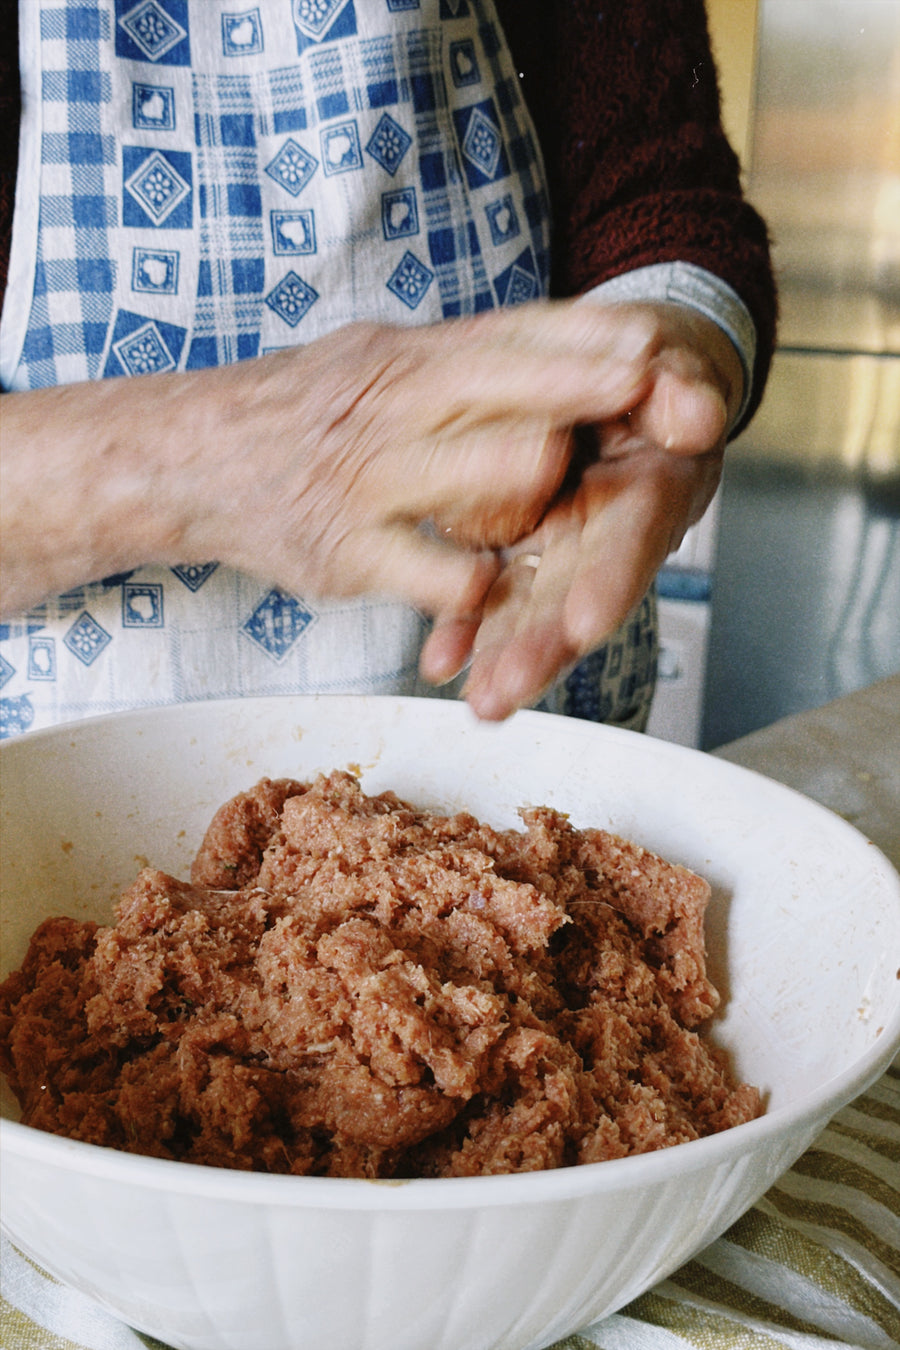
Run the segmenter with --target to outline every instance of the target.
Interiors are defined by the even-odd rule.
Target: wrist
[[[593,303],[614,304],[667,303],[706,316],[727,339],[740,367],[740,398],[729,420],[728,433],[743,419],[751,398],[757,351],[757,333],[753,317],[741,298],[728,283],[704,267],[681,261],[639,267],[614,277],[589,290],[582,298]]]
[[[191,442],[190,402],[178,390],[184,376],[151,376],[86,383],[3,396],[2,511],[0,529],[4,613],[16,613],[46,596],[152,561],[178,562],[189,519],[188,495],[178,492],[176,466],[181,447]]]

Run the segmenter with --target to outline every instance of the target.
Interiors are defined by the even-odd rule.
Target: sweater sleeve
[[[553,208],[553,294],[577,295],[624,273],[665,263],[685,262],[721,278],[743,301],[756,329],[756,351],[750,391],[738,430],[753,416],[762,395],[775,342],[776,298],[766,225],[742,194],[739,163],[722,129],[718,85],[702,0],[497,0],[497,8],[542,146]]]

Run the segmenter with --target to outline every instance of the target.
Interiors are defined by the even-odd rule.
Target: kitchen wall
[[[748,193],[770,224],[781,296],[779,353],[763,412],[746,444],[754,453],[824,463],[887,477],[900,470],[900,223],[900,4],[895,0],[760,0],[752,144],[746,177]]]
[[[712,609],[711,605],[720,502],[718,498],[661,572],[657,585],[660,617],[660,647],[659,678],[648,730],[651,735],[695,747],[700,744],[704,715],[705,691]],[[723,121],[730,140],[744,165],[750,160],[756,91],[756,65],[759,13],[757,0],[707,0],[707,11],[721,94]]]
[[[759,39],[759,0],[706,0],[711,42],[719,79],[723,123],[732,145],[745,167],[750,161],[756,93],[758,43]]]
[[[747,192],[770,224],[781,297],[780,343],[764,403],[752,425],[729,451],[713,549],[711,614],[702,713],[704,745],[711,746],[900,670],[900,0],[758,0],[751,30],[743,1],[710,0],[710,13],[721,66],[727,37],[752,42],[751,106],[741,106],[742,83],[724,83],[726,113],[731,99],[734,143],[742,148]]]

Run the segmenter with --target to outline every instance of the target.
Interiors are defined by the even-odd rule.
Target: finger
[[[692,518],[699,480],[706,477],[706,466],[696,460],[680,460],[663,452],[648,451],[630,458],[596,466],[587,474],[582,488],[586,503],[580,547],[565,604],[564,627],[571,645],[581,654],[591,650],[622,622],[644,595],[666,557],[679,544]]]
[[[519,634],[503,648],[481,651],[474,658],[462,693],[477,716],[484,721],[502,721],[520,708],[534,705],[555,679],[573,664],[574,658],[562,638],[560,627],[554,625],[543,631],[537,626]]]
[[[480,614],[468,615],[438,615],[420,653],[419,670],[422,677],[431,684],[438,686],[448,683],[461,672],[470,656],[480,622]]]
[[[501,567],[497,555],[487,551],[476,552],[457,548],[427,535],[410,525],[398,523],[393,525],[357,531],[344,541],[325,585],[326,594],[334,595],[383,594],[402,600],[430,615],[456,615],[479,614],[486,596]]]
[[[575,659],[564,639],[559,625],[553,624],[543,628],[536,625],[516,635],[504,646],[484,649],[474,656],[464,689],[463,694],[477,716],[483,720],[501,721],[518,709],[535,704],[554,680],[572,665]]]
[[[475,638],[473,658],[464,693],[474,711],[482,718],[499,721],[521,706],[534,702],[564,667],[571,663],[575,655],[569,644],[563,621],[572,554],[578,545],[574,538],[561,539],[538,560],[526,555],[512,560],[493,586],[485,605],[485,617]]]
[[[544,416],[557,425],[605,419],[632,405],[644,390],[658,339],[658,325],[645,313],[617,314],[611,310],[562,302],[544,302],[470,320],[455,321],[431,332],[430,341],[441,345],[409,381],[418,408],[429,410],[435,430],[501,417]],[[435,368],[440,367],[440,385],[435,385]]]
[[[707,380],[685,378],[665,369],[655,379],[648,397],[631,412],[632,428],[651,442],[672,453],[687,455],[703,454],[724,441],[728,423],[728,406],[721,390]]]
[[[377,465],[381,484],[411,518],[431,518],[444,539],[460,548],[503,548],[532,531],[558,490],[568,468],[572,437],[569,429],[554,429],[548,424],[517,420],[437,438],[428,448],[417,446],[411,456],[399,457],[392,466]]]
[[[479,717],[500,718],[540,697],[551,682],[597,646],[620,625],[645,594],[674,539],[681,539],[696,491],[697,461],[676,458],[653,447],[636,446],[632,437],[630,454],[589,467],[574,498],[551,511],[535,535],[520,548],[543,548],[543,555],[527,591],[522,580],[512,585],[509,568],[494,585],[485,606],[486,619],[475,642],[476,650],[465,693]]]

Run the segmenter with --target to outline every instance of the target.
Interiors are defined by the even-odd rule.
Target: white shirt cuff
[[[679,261],[651,265],[629,271],[602,283],[585,293],[582,299],[607,304],[653,302],[677,303],[693,307],[717,324],[731,340],[740,358],[744,377],[743,393],[740,407],[731,425],[735,425],[742,419],[750,399],[756,355],[756,329],[750,313],[737,293],[718,276],[697,265]]]

